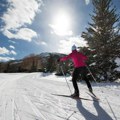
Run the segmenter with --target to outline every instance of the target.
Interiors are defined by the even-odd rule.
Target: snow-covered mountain
[[[42,57],[50,57],[50,55],[55,56],[59,56],[60,57],[65,55],[66,54],[57,53],[53,52],[55,53],[44,52],[42,53],[40,53],[39,56]]]
[[[80,91],[80,95],[82,98],[86,98],[89,100],[80,99],[82,100],[77,100],[67,97],[63,97],[58,95],[69,95],[71,94],[68,88],[64,77],[58,77],[53,74],[37,73],[4,73],[0,73],[0,120],[120,120],[120,101],[119,103],[120,97],[120,84],[112,82],[113,83],[101,83],[95,84],[97,83],[92,83],[93,89],[95,94],[99,97],[100,101],[93,101],[96,99],[89,95],[86,85],[84,82],[80,83],[78,83]],[[71,81],[71,77],[66,77],[67,80],[71,90],[73,93],[73,87]]]

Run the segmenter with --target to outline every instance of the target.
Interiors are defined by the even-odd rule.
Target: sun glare
[[[70,20],[70,16],[66,13],[63,11],[61,12],[59,12],[54,16],[53,21],[52,27],[54,31],[57,35],[63,36],[72,34],[72,31],[70,31],[71,24]]]

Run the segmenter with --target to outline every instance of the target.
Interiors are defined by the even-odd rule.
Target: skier
[[[87,71],[88,73],[85,62],[87,59],[87,57],[81,53],[76,50],[76,46],[74,44],[72,47],[72,53],[71,53],[68,55],[57,60],[59,61],[57,62],[61,61],[65,61],[69,59],[73,59],[72,60],[74,64],[74,68],[75,66],[74,71],[72,75],[72,81],[74,89],[74,93],[70,96],[73,97],[79,97],[79,91],[77,83],[77,79],[80,73],[82,78],[82,79],[86,81],[87,86],[90,92],[92,93],[92,88],[88,78],[87,77]]]

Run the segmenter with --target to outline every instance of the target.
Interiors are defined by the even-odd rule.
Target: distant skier
[[[74,94],[70,95],[73,97],[79,97],[79,91],[77,83],[77,79],[80,73],[82,78],[82,79],[86,81],[87,86],[90,92],[92,92],[92,88],[88,78],[87,77],[87,73],[88,71],[87,70],[85,61],[87,60],[87,57],[81,53],[76,50],[76,46],[74,44],[72,47],[72,53],[71,53],[68,55],[57,60],[60,61],[64,61],[69,59],[73,59],[72,60],[74,64],[74,68],[75,67],[74,71],[72,75],[72,81],[74,89]]]

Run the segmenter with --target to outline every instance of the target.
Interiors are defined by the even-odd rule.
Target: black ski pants
[[[78,67],[80,68],[75,68],[73,73],[72,80],[73,85],[75,92],[75,93],[79,93],[78,85],[77,84],[77,80],[80,73],[82,78],[84,81],[85,79],[85,81],[87,85],[88,89],[92,89],[91,85],[88,78],[87,79],[87,75],[88,71],[86,67]]]

